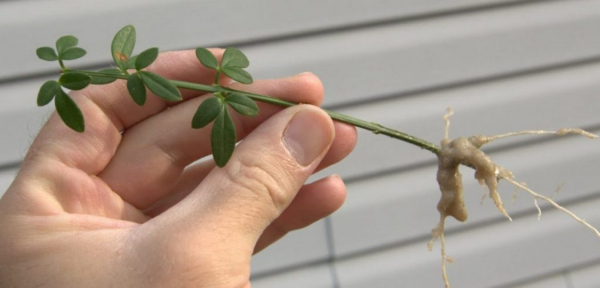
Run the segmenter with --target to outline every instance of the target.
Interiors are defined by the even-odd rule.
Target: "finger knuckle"
[[[234,188],[233,189],[239,190],[241,195],[248,197],[253,197],[259,201],[265,201],[279,212],[289,201],[289,193],[290,187],[285,181],[287,175],[281,175],[287,169],[283,169],[266,161],[258,161],[251,159],[242,157],[227,165],[225,171],[226,176]]]

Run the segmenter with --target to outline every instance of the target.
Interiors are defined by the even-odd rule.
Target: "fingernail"
[[[296,113],[290,121],[283,134],[283,140],[284,145],[288,151],[300,165],[307,166],[313,162],[329,146],[333,139],[333,129],[330,120],[325,117],[315,108],[306,106]]]
[[[300,77],[305,75],[314,74],[310,72],[302,72],[300,73],[295,75],[295,77]]]

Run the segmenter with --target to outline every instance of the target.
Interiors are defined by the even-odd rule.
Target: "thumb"
[[[283,110],[260,125],[238,145],[227,165],[222,168],[215,168],[190,195],[167,212],[166,226],[173,233],[168,233],[178,239],[185,237],[196,245],[200,242],[211,241],[210,246],[218,243],[248,250],[251,255],[257,240],[267,226],[277,218],[290,203],[326,153],[334,138],[334,127],[331,118],[320,108],[310,105],[297,105]]]

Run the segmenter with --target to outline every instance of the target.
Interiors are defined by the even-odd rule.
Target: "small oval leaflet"
[[[63,36],[59,38],[56,42],[56,46],[58,54],[58,56],[62,58],[62,54],[68,49],[74,47],[78,45],[78,39],[75,37],[71,35],[66,35],[68,36]]]
[[[230,105],[233,109],[242,115],[246,116],[250,116],[252,117],[258,115],[259,110],[258,106],[255,101],[244,95],[239,93],[232,93],[226,97],[226,103]]]
[[[85,128],[84,118],[81,111],[74,101],[65,93],[62,89],[58,88],[56,93],[55,104],[56,109],[59,115],[65,124],[73,130],[77,132],[84,132]]]
[[[230,67],[247,68],[249,65],[249,61],[247,57],[239,50],[235,48],[230,47],[225,49],[225,51],[223,55],[222,63],[221,67]]]
[[[236,133],[234,125],[229,113],[224,104],[215,120],[211,133],[211,146],[215,163],[220,167],[224,167],[227,163],[234,151],[236,140]]]
[[[226,66],[228,67],[223,67],[221,68],[222,72],[230,78],[240,83],[245,84],[250,84],[254,81],[253,80],[250,74],[246,71],[241,68],[237,67],[236,67]]]
[[[217,117],[221,110],[223,105],[222,101],[217,97],[213,96],[203,101],[199,106],[196,112],[193,117],[192,122],[192,128],[197,129],[201,128],[205,126],[211,122]]]
[[[207,49],[205,48],[197,48],[195,52],[196,52],[196,56],[198,59],[205,67],[213,69],[218,69],[218,62],[214,55]]]
[[[123,70],[125,70],[124,64],[130,57],[133,51],[135,45],[136,39],[136,33],[135,29],[132,25],[128,25],[118,31],[113,39],[111,46],[111,53],[115,64]]]
[[[178,101],[182,99],[179,89],[168,80],[156,74],[150,72],[144,71],[138,72],[147,88],[155,94],[160,97],[168,101]]]
[[[64,60],[74,60],[82,57],[86,55],[87,51],[82,48],[78,47],[73,47],[67,49],[61,53],[60,58]]]
[[[80,90],[88,86],[91,82],[91,77],[85,74],[77,72],[69,72],[62,74],[60,78],[59,79],[59,83],[64,87],[68,89],[75,90]]]
[[[160,50],[157,48],[149,48],[138,55],[135,60],[135,69],[137,70],[141,70],[147,67],[153,63],[156,59]]]
[[[58,60],[58,57],[54,49],[50,47],[41,47],[36,50],[36,54],[38,57],[39,58],[46,61],[54,61]]]
[[[127,88],[129,92],[135,103],[139,105],[139,106],[143,106],[146,100],[146,89],[142,80],[139,74],[137,73],[133,74],[132,74],[128,77],[127,84]]]
[[[51,102],[57,92],[57,89],[59,89],[59,83],[53,80],[49,80],[44,83],[41,87],[38,94],[37,101],[37,105],[40,106],[44,106]]]

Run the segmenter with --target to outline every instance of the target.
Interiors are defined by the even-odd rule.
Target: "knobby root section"
[[[461,164],[475,168],[475,178],[493,201],[499,211],[510,221],[513,221],[505,209],[501,198],[497,190],[499,180],[503,179],[511,183],[518,189],[522,189],[534,197],[534,204],[538,210],[538,218],[542,215],[538,203],[538,199],[542,199],[561,211],[567,214],[591,230],[600,238],[600,232],[588,223],[546,196],[541,195],[533,191],[524,184],[516,181],[512,172],[496,164],[481,150],[482,146],[495,140],[513,136],[536,134],[551,134],[560,135],[575,134],[594,139],[598,136],[577,128],[565,128],[555,131],[540,130],[516,132],[492,136],[475,135],[467,138],[460,137],[453,140],[449,139],[450,118],[454,112],[448,107],[448,113],[444,116],[445,124],[445,134],[438,155],[438,166],[437,179],[442,195],[437,207],[440,214],[439,222],[432,231],[432,238],[427,247],[431,252],[435,239],[440,239],[442,259],[442,275],[446,288],[450,287],[445,263],[453,263],[452,259],[447,255],[444,231],[445,220],[449,215],[461,222],[466,222],[468,215],[464,202],[462,176],[458,170]]]

